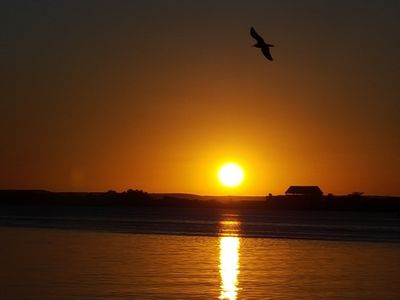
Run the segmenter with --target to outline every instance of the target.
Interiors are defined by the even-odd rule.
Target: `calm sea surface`
[[[0,217],[0,299],[231,299],[400,299],[400,250],[398,221],[392,217],[375,215],[341,216],[339,221],[329,214],[311,216],[272,214],[268,218],[244,217],[232,212],[219,212],[204,219],[186,217],[164,218],[160,215],[143,217],[142,221],[108,216],[84,217],[61,216],[56,214],[43,216],[13,216],[9,213]],[[329,240],[319,238],[327,235]]]

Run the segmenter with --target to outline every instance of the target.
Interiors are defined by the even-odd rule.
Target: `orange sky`
[[[100,3],[72,4],[68,1],[50,5],[3,3],[0,15],[7,25],[1,29],[6,40],[2,64],[1,115],[0,188],[38,188],[67,191],[140,188],[150,192],[181,192],[203,194],[261,195],[283,193],[289,185],[319,185],[325,193],[345,194],[358,191],[370,194],[400,195],[400,108],[399,101],[400,5],[398,1],[337,1],[330,3],[315,1],[212,1],[193,2],[153,0],[114,4]],[[231,190],[221,187],[216,178],[217,168],[227,160],[239,162],[246,171],[246,179],[241,187]],[[271,50],[276,61],[268,62],[254,47],[249,32],[251,25],[276,47]]]

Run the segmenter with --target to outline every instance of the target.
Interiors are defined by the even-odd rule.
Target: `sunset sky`
[[[2,1],[0,5],[1,80],[0,123],[0,188],[29,188],[59,191],[100,191],[136,188],[152,192],[181,192],[208,195],[248,195],[283,194],[289,185],[319,185],[324,193],[347,194],[355,191],[384,195],[400,195],[400,0],[322,1],[318,0],[234,1],[143,0],[139,1]],[[237,162],[246,171],[243,185],[234,189],[224,188],[217,180],[218,168],[227,161]],[[256,47],[249,33],[251,25],[275,47],[271,49],[274,61],[267,61]]]

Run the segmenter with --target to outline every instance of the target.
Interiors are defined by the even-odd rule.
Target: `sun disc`
[[[234,163],[225,163],[219,170],[218,174],[218,178],[222,185],[226,186],[227,187],[235,187],[239,185],[240,185],[244,178],[244,174],[243,170],[238,164]]]

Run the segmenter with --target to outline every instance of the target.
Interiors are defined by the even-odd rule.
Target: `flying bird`
[[[250,35],[258,42],[252,46],[258,48],[260,48],[263,54],[268,60],[273,61],[272,55],[271,55],[270,51],[270,47],[274,47],[274,45],[266,43],[265,42],[263,38],[257,33],[253,27],[251,27],[250,31]]]

